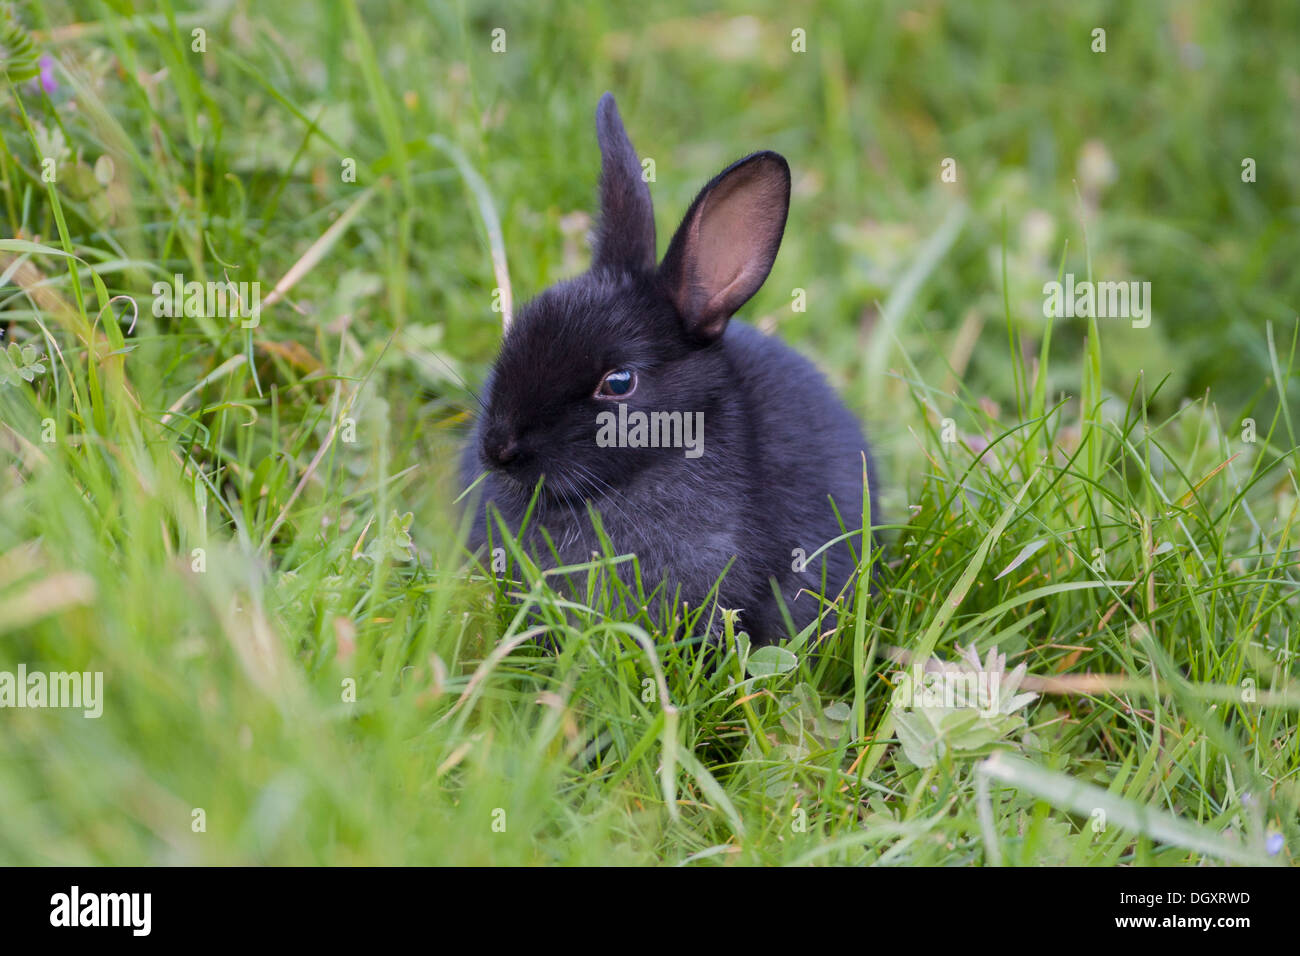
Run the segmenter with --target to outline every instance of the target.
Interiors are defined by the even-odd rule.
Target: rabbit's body
[[[758,153],[730,167],[699,194],[658,270],[654,265],[654,233],[648,190],[609,96],[597,112],[602,151],[602,219],[592,272],[551,288],[523,308],[507,333],[486,389],[487,402],[461,464],[466,486],[484,471],[470,544],[480,549],[488,540],[484,505],[490,502],[517,533],[539,478],[543,484],[522,542],[544,566],[583,562],[602,547],[586,511],[592,504],[616,553],[635,553],[647,594],[661,582],[692,606],[702,603],[726,568],[716,602],[741,611],[741,625],[760,644],[789,634],[772,588],[774,581],[797,629],[818,618],[822,589],[831,600],[853,581],[856,568],[848,543],[840,542],[811,558],[827,542],[861,526],[864,457],[875,490],[868,445],[857,422],[812,364],[778,340],[729,317],[767,277],[784,225],[789,182],[785,162],[772,153]],[[703,430],[682,447],[630,447],[599,440],[601,423],[665,413],[691,417]]]

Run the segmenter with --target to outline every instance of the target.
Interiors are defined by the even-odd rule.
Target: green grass
[[[1024,4],[820,3],[795,13],[776,1],[614,12],[605,5],[216,3],[209,6],[53,2],[16,7],[36,51],[57,58],[51,95],[34,91],[20,42],[0,126],[0,344],[19,345],[0,385],[0,669],[103,671],[105,712],[0,709],[0,863],[625,863],[1162,864],[1292,862],[1300,836],[1298,457],[1296,105],[1295,4]],[[886,541],[880,593],[840,608],[838,629],[819,646],[750,652],[743,639],[712,669],[691,646],[659,642],[648,620],[612,617],[611,555],[575,571],[589,589],[566,599],[513,548],[509,582],[475,572],[461,550],[455,453],[501,328],[493,293],[508,272],[515,302],[584,266],[598,161],[591,112],[604,89],[614,90],[635,144],[657,163],[654,195],[663,236],[703,182],[732,158],[761,146],[783,151],[796,174],[791,223],[774,273],[746,314],[816,359],[868,425],[885,467],[871,506]],[[897,736],[925,730],[893,687],[902,653],[953,658],[970,643],[1023,664],[1040,696],[1012,715],[949,728],[936,760],[913,762]],[[1153,324],[1043,318],[1041,287],[1060,273],[1153,283]],[[174,276],[263,283],[261,323],[154,315],[152,285]],[[793,28],[808,30],[808,53],[789,51]],[[1241,181],[1242,157],[1257,160],[1257,182]],[[958,182],[939,179],[945,157],[957,159]],[[1107,29],[1107,53],[1089,49],[1096,26]]]

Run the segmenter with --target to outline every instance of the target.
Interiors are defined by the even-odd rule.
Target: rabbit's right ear
[[[790,170],[783,156],[766,150],[737,161],[704,187],[693,203],[672,240],[659,270],[659,284],[675,305],[690,334],[700,341],[712,341],[722,334],[730,317],[759,289],[772,268],[784,231],[790,199]]]
[[[636,152],[627,134],[612,95],[606,92],[599,101],[596,114],[597,133],[602,157],[600,184],[601,210],[595,236],[592,270],[615,272],[651,272],[655,269],[656,251],[655,228],[651,198]]]

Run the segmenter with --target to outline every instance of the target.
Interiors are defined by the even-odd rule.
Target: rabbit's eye
[[[606,374],[602,380],[595,394],[596,398],[620,398],[628,396],[635,390],[637,382],[635,372],[628,369],[617,369]]]

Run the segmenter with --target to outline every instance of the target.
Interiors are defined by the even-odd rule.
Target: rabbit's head
[[[626,483],[632,475],[673,459],[682,468],[683,449],[658,447],[600,448],[597,438],[601,412],[618,411],[706,413],[711,428],[726,427],[734,373],[716,345],[732,315],[758,290],[770,271],[780,244],[789,205],[790,176],[787,162],[775,152],[758,152],[735,162],[700,190],[672,239],[662,262],[656,265],[656,235],[650,193],[611,94],[599,102],[595,121],[601,151],[600,210],[590,271],[548,289],[521,308],[506,335],[486,389],[485,411],[478,424],[477,449],[481,465],[503,477],[505,486],[526,498],[543,475],[543,496],[600,496]]]

